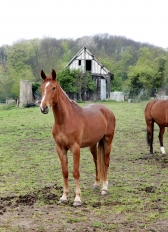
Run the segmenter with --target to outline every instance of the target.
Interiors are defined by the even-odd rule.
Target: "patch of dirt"
[[[31,206],[35,204],[38,200],[42,200],[45,204],[55,203],[59,201],[60,195],[52,192],[57,189],[57,193],[61,191],[62,191],[62,187],[58,187],[55,183],[54,185],[46,186],[43,188],[35,192],[30,193],[25,195],[15,196],[0,197],[0,213],[2,216],[4,212],[6,212],[11,209],[16,208],[20,206]]]

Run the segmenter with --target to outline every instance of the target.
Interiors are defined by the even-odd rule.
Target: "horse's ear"
[[[41,76],[44,81],[46,78],[46,76],[43,70],[41,70]]]
[[[56,78],[56,72],[53,68],[52,70],[52,74],[51,72],[53,80],[57,79]]]

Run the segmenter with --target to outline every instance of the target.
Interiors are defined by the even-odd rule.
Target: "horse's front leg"
[[[56,148],[56,149],[60,159],[62,168],[62,172],[64,184],[63,193],[62,197],[60,199],[59,203],[67,203],[68,199],[67,201],[68,192],[69,194],[68,179],[68,162],[67,153],[67,149],[63,148],[61,148],[58,144]]]
[[[70,148],[72,149],[70,149],[73,155],[73,163],[74,161],[73,170],[73,176],[75,180],[76,188],[75,194],[76,192],[76,194],[73,205],[75,206],[79,206],[83,204],[82,203],[80,196],[81,196],[81,192],[79,182],[80,174],[79,170],[80,160],[80,146],[77,144],[74,145]]]
[[[163,135],[165,131],[165,127],[161,127],[160,125],[159,139],[160,144],[160,148],[162,155],[166,155],[166,154],[163,143]]]

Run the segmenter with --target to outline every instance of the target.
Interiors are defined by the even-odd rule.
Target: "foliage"
[[[57,78],[59,83],[66,93],[67,92],[71,93],[73,92],[77,92],[77,87],[75,86],[76,78],[76,70],[71,70],[68,68],[64,69],[63,70],[58,72],[57,74]]]
[[[11,96],[11,89],[13,85],[13,80],[10,79],[7,71],[6,67],[0,66],[0,100],[5,100],[9,97]]]
[[[0,47],[0,70],[1,94],[0,99],[10,95],[17,97],[19,96],[19,89],[20,79],[26,80],[27,79],[36,82],[40,81],[40,72],[43,68],[48,74],[53,68],[57,70],[60,82],[64,87],[65,91],[73,92],[77,92],[81,95],[80,91],[84,91],[87,88],[92,88],[91,81],[88,87],[83,83],[80,88],[80,84],[75,85],[75,80],[85,79],[81,75],[73,72],[68,74],[68,70],[64,74],[60,74],[66,65],[83,46],[87,46],[91,51],[114,75],[114,79],[111,86],[111,91],[133,91],[134,88],[148,88],[157,89],[164,86],[168,89],[168,51],[149,44],[141,43],[119,36],[114,36],[107,34],[99,34],[92,36],[85,36],[75,40],[71,39],[57,39],[48,37],[41,39],[23,40],[16,43],[11,46],[7,45]]]
[[[94,91],[96,88],[96,83],[92,78],[89,72],[83,73],[79,70],[77,70],[76,75],[76,81],[77,91],[79,98],[80,102],[82,99],[82,93],[87,91],[90,90]]]
[[[127,82],[130,89],[130,92],[132,92],[136,89],[138,90],[137,94],[143,89],[148,88],[155,89],[155,90],[159,88],[163,85],[164,79],[164,73],[166,60],[164,56],[164,54],[162,54],[160,50],[156,49],[153,49],[146,47],[140,49],[140,52],[139,57],[135,66],[131,66],[129,67],[128,78]]]
[[[57,74],[58,81],[65,92],[70,93],[78,93],[79,99],[81,102],[82,98],[82,93],[85,91],[91,90],[94,91],[96,87],[96,84],[89,73],[90,72],[83,73],[79,70],[74,70],[76,69],[70,70],[68,67]]]
[[[12,93],[18,97],[19,95],[19,91],[20,81],[21,79],[26,80],[32,80],[33,78],[33,72],[30,64],[31,60],[32,57],[33,59],[35,55],[33,47],[29,41],[24,41],[22,42],[14,44],[9,50],[8,53],[8,61],[9,77],[13,80]]]

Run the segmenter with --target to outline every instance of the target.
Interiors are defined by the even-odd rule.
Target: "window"
[[[78,60],[78,66],[81,66],[81,60]]]
[[[91,66],[91,60],[86,60],[86,71],[90,71],[91,73],[91,68],[92,64]]]

